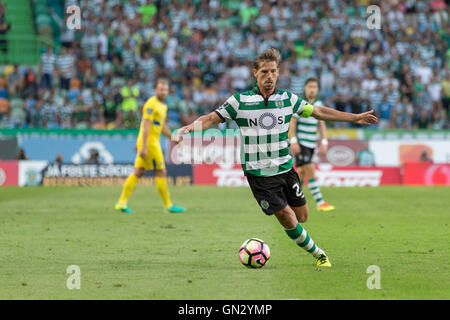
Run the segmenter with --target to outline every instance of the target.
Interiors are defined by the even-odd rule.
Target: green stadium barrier
[[[430,130],[426,129],[408,130],[399,129],[385,130],[361,129],[333,129],[331,128],[327,130],[329,138],[347,140],[427,140],[441,140],[450,139],[450,130]],[[0,129],[0,136],[10,136],[57,137],[84,137],[88,136],[93,137],[105,136],[113,137],[126,137],[137,136],[139,129],[115,129],[111,130],[91,129],[49,129],[39,128],[9,129]],[[239,136],[239,130],[226,130],[208,129],[202,133],[207,135],[216,134],[218,131],[227,136]],[[200,134],[195,131],[194,135]]]

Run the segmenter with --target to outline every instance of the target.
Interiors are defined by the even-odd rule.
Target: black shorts
[[[293,168],[287,172],[278,175],[266,177],[262,177],[246,174],[248,182],[251,188],[253,195],[265,214],[270,215],[283,209],[288,205],[292,207],[298,207],[306,204],[306,200],[302,190],[302,186],[297,173]]]
[[[302,166],[308,164],[309,164],[313,161],[312,160],[315,150],[315,148],[309,148],[302,145],[300,145],[301,150],[299,154],[295,156],[296,164],[298,166]]]

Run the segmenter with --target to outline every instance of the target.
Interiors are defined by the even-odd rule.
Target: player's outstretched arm
[[[378,122],[378,118],[373,115],[373,109],[367,112],[356,114],[338,111],[334,109],[326,107],[315,106],[311,115],[315,118],[320,120],[329,121],[337,121],[350,122],[358,124],[368,125],[370,124],[374,124]]]
[[[194,121],[194,122],[179,129],[177,133],[176,140],[178,143],[180,140],[182,135],[187,134],[190,132],[197,131],[202,131],[208,129],[214,125],[219,123],[223,121],[222,120],[216,112],[211,112],[211,113],[201,116]]]

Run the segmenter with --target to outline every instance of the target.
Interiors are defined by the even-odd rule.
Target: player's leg
[[[176,206],[171,202],[170,195],[168,188],[166,175],[167,175],[165,168],[165,164],[163,154],[160,148],[158,150],[154,150],[154,157],[152,160],[155,176],[155,184],[158,192],[163,202],[165,209],[170,213],[180,213],[186,210],[186,208]]]
[[[308,215],[308,209],[306,205],[306,199],[302,190],[302,184],[299,179],[299,175],[292,169],[292,170],[284,174],[284,186],[283,191],[287,200],[287,202],[291,208],[295,213],[297,220],[302,223],[307,221]]]
[[[308,218],[308,209],[306,205],[302,205],[304,206],[291,206],[291,207],[295,214],[299,222],[302,223],[306,222]]]
[[[290,206],[302,207],[306,207],[306,201],[301,189],[299,178],[296,172],[293,169],[285,173],[279,175],[268,177],[246,176],[255,199],[261,207],[262,211],[267,215],[275,214],[278,220],[285,230],[288,236],[295,241],[300,246],[312,254],[317,260],[317,265],[324,266],[330,265],[328,260],[322,250],[318,248],[309,236],[305,229],[300,226],[296,214]]]
[[[302,186],[304,182],[304,173],[303,166],[297,166],[297,172],[300,179]]]
[[[313,164],[310,163],[303,166],[302,165],[304,181],[308,181],[308,187],[310,190],[312,195],[315,200],[318,207],[324,203],[323,197],[319,187],[315,179],[315,170]]]
[[[316,202],[317,208],[320,211],[329,211],[334,210],[334,206],[331,205],[324,201],[320,188],[315,178],[315,169],[313,165],[314,164],[309,163],[302,166],[303,176],[305,181],[308,181],[308,187],[310,190]]]
[[[300,179],[301,185],[303,185],[304,181],[304,175],[305,173],[303,169],[304,165],[310,162],[310,149],[306,147],[302,146],[301,145],[300,152],[300,153],[295,156],[295,160],[297,168],[297,173]]]
[[[160,169],[158,170],[154,170],[155,176],[155,184],[158,192],[163,202],[165,208],[169,208],[173,205],[170,199],[170,194],[168,190],[166,175],[166,170],[164,169]]]
[[[126,180],[123,187],[119,200],[115,207],[116,209],[126,213],[134,213],[128,206],[128,201],[131,196],[138,181],[141,177],[145,174],[146,170],[145,168],[136,163],[137,166],[135,166],[134,171]]]
[[[274,216],[275,215],[280,223],[284,228],[287,235],[300,247],[310,253],[316,258],[316,262],[317,266],[331,266],[329,260],[324,251],[317,246],[306,230],[306,229],[301,226],[297,219],[296,213],[294,211],[291,207],[287,205],[286,207],[279,211],[275,212]]]
[[[314,242],[309,236],[305,229],[301,226],[299,222],[306,222],[308,215],[308,211],[306,203],[306,199],[303,193],[298,174],[293,169],[280,176],[283,178],[283,192],[288,206],[283,208],[280,212],[275,213],[278,219],[285,229],[288,236],[292,239],[301,247],[312,254],[316,259],[317,266],[331,266],[331,265],[325,253],[321,249],[316,246]],[[283,224],[287,216],[289,220],[287,224]]]

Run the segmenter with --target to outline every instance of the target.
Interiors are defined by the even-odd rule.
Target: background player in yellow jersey
[[[143,108],[142,118],[137,143],[137,154],[134,166],[134,173],[127,178],[118,202],[114,209],[129,213],[134,213],[128,206],[127,202],[133,191],[140,177],[144,175],[147,170],[153,170],[155,174],[155,183],[159,194],[167,211],[173,213],[177,213],[185,211],[186,209],[172,204],[167,186],[165,164],[163,153],[160,145],[159,138],[161,132],[167,137],[171,138],[171,132],[165,124],[165,120],[167,111],[167,106],[164,102],[168,96],[169,90],[169,84],[167,79],[158,79],[156,83],[155,95],[147,100]]]

